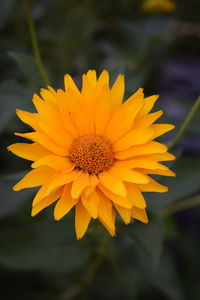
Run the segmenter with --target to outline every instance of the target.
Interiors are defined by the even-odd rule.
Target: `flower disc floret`
[[[71,160],[75,165],[76,168],[81,170],[90,174],[97,175],[102,172],[108,170],[112,166],[113,162],[113,154],[112,147],[109,141],[105,139],[105,138],[101,136],[91,135],[82,136],[75,141],[71,149],[70,156]]]

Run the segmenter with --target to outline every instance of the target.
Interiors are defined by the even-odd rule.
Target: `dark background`
[[[38,92],[44,84],[36,66],[23,1],[15,0],[0,0],[0,164],[0,298],[5,300],[16,299],[108,299],[165,300],[200,299],[200,206],[200,134],[200,110],[196,113],[195,117],[173,152],[177,157],[177,161],[171,167],[177,174],[176,178],[158,178],[170,188],[167,194],[150,194],[146,196],[150,221],[148,225],[137,223],[126,226],[119,221],[116,239],[109,237],[106,232],[100,233],[97,241],[94,236],[94,232],[99,230],[98,225],[93,224],[84,238],[80,241],[76,241],[74,229],[74,213],[71,213],[58,223],[53,220],[52,208],[47,209],[35,218],[30,218],[31,202],[35,191],[33,189],[20,192],[13,192],[12,187],[27,171],[31,164],[7,152],[6,147],[12,143],[21,141],[12,133],[27,131],[28,127],[21,123],[15,115],[15,108],[33,110],[31,99],[34,92]],[[73,1],[69,0],[38,0],[31,3],[31,11],[35,25],[42,57],[53,88],[63,88],[64,73],[70,73],[78,85],[81,86],[81,74],[90,69],[96,69],[99,75],[104,68],[110,72],[111,84],[120,72],[125,73],[126,91],[127,96],[138,88],[143,87],[146,96],[159,93],[160,100],[156,108],[162,107],[165,112],[164,121],[177,125],[175,131],[162,139],[166,144],[174,137],[200,92],[200,0],[176,0],[176,10],[172,12],[144,11],[142,7],[144,1],[130,0]],[[195,200],[195,207],[179,211],[186,199],[191,199],[191,207]],[[101,239],[105,240],[105,256],[100,259]]]

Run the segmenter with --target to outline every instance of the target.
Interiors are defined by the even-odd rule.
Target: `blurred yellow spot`
[[[143,12],[147,13],[162,14],[174,12],[176,9],[176,5],[174,1],[170,0],[145,0],[142,5],[142,7],[141,7]]]

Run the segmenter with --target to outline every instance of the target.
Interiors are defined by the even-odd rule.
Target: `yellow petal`
[[[80,135],[91,134],[90,129],[88,121],[86,111],[85,113],[85,108],[82,108],[80,105],[81,100],[79,99],[73,90],[69,89],[67,91],[67,101],[73,122],[78,130],[78,131]]]
[[[146,203],[144,198],[142,194],[138,188],[137,187],[137,186],[131,183],[126,183],[127,192],[128,194],[127,198],[132,202],[132,206],[144,209],[146,207]]]
[[[27,124],[33,128],[35,130],[39,130],[39,128],[37,124],[37,120],[36,118],[37,114],[36,113],[32,113],[25,111],[24,111],[17,109],[16,112],[21,121]]]
[[[17,143],[10,145],[7,149],[18,156],[28,160],[35,161],[43,157],[44,156],[49,155],[51,152],[39,144],[37,143],[27,144],[29,143]]]
[[[84,193],[85,197],[87,197],[88,200],[91,196],[96,187],[99,182],[99,180],[96,175],[89,175],[89,186],[84,189]]]
[[[101,199],[99,203],[98,210],[99,214],[99,218],[103,221],[104,225],[105,223],[109,229],[115,234],[115,215],[113,215],[113,205],[111,201],[101,193],[100,195]]]
[[[128,182],[144,184],[149,182],[149,179],[143,174],[136,171],[132,170],[128,168],[118,167],[111,167],[108,172],[112,175],[119,178],[124,181]]]
[[[126,101],[113,115],[107,125],[105,132],[106,137],[113,143],[117,142],[119,139],[129,132],[132,128],[132,126],[137,114],[141,108],[143,104],[143,95],[142,93],[135,96],[135,94]]]
[[[65,215],[77,204],[79,200],[75,199],[74,200],[71,196],[71,184],[64,186],[63,192],[61,197],[57,203],[54,210],[54,216],[55,220],[59,220]]]
[[[51,178],[56,175],[56,171],[50,168],[46,167],[41,167],[31,171],[20,181],[12,188],[16,191],[22,190],[20,189],[35,187],[43,185],[43,184]]]
[[[72,136],[71,136],[59,126],[58,126],[45,118],[45,117],[38,115],[37,118],[37,123],[40,129],[50,138],[57,144],[62,147],[69,149],[71,146],[73,142],[73,140]]]
[[[98,79],[97,86],[98,89],[101,89],[102,86],[106,84],[107,85],[109,86],[109,75],[107,71],[105,70],[103,70],[103,71],[100,75]]]
[[[57,108],[58,106],[58,100],[56,96],[56,92],[51,88],[50,90],[45,89],[41,89],[40,92],[41,96],[44,100],[45,101],[52,105],[53,107]]]
[[[80,171],[76,177],[75,177],[72,185],[71,194],[72,198],[76,198],[75,199],[79,198],[83,190],[90,185],[89,178],[89,177],[88,173],[83,173],[85,172]]]
[[[76,206],[75,217],[75,225],[76,235],[78,240],[83,237],[83,236],[87,230],[89,223],[91,219],[91,217],[87,210],[84,207],[80,201]]]
[[[132,201],[127,198],[120,197],[120,196],[113,193],[102,185],[100,183],[98,186],[103,193],[114,203],[123,207],[128,208],[132,208],[133,206],[133,205]]]
[[[111,104],[112,112],[116,111],[121,106],[123,99],[125,87],[124,79],[124,75],[120,74],[113,85],[111,89],[110,100],[111,98]]]
[[[131,219],[131,210],[120,206],[115,204],[115,207],[126,224],[129,224]]]
[[[176,175],[175,173],[165,166],[164,165],[164,169],[157,169],[153,170],[143,169],[142,170],[138,169],[139,173],[140,171],[145,173],[146,174],[152,174],[166,176],[170,176],[175,177]]]
[[[154,154],[148,155],[148,159],[149,158],[156,161],[171,161],[176,159],[176,157],[172,154],[168,152],[164,152],[166,153]]]
[[[68,156],[69,154],[69,149],[67,149],[58,145],[54,142],[46,135],[40,132],[31,132],[29,133],[22,134],[20,133],[15,133],[15,135],[26,138],[38,143],[56,154],[63,156]]]
[[[151,178],[149,178],[150,180],[150,182],[146,184],[138,184],[137,186],[140,190],[142,192],[156,192],[163,193],[168,191],[168,188],[160,184]]]
[[[96,219],[98,216],[98,205],[101,199],[100,198],[99,194],[94,190],[92,194],[89,198],[84,194],[86,193],[83,193],[81,199],[82,199],[82,203],[89,213],[90,214],[92,218]]]
[[[74,171],[67,173],[62,173],[55,177],[52,181],[50,185],[49,184],[48,192],[52,192],[53,190],[57,188],[73,181],[76,177],[78,173],[74,169]]]
[[[152,154],[157,153],[163,153],[167,151],[167,147],[164,145],[154,141],[151,141],[147,143],[142,145],[136,145],[127,150],[123,151],[117,152],[114,154],[115,158],[120,159],[127,159],[136,156]]]
[[[70,158],[55,155],[51,154],[43,157],[32,164],[32,168],[35,168],[41,166],[48,166],[56,170],[61,171],[69,172],[73,170],[74,168],[74,164],[68,159]]]
[[[66,74],[64,78],[64,83],[66,92],[69,88],[70,89],[73,90],[76,95],[79,96],[80,96],[80,92],[76,85],[75,84],[73,80],[69,74]]]
[[[60,116],[58,111],[49,103],[44,101],[36,94],[33,95],[33,100],[32,100],[39,114],[48,119],[52,121],[50,122],[56,123],[56,125],[60,126],[61,124]]]
[[[33,200],[32,205],[33,206],[37,205],[39,202],[50,194],[48,190],[49,188],[50,183],[51,185],[52,179],[51,179],[49,180],[43,184],[39,190],[38,191]]]
[[[131,131],[126,135],[123,137],[113,145],[113,150],[116,151],[122,151],[127,149],[134,145],[136,145],[143,144],[148,142],[152,139],[154,132],[153,128],[138,128],[140,129],[135,129]]]
[[[148,127],[154,123],[158,118],[160,118],[163,113],[163,111],[161,110],[156,112],[155,112],[144,116],[135,120],[134,125],[133,127],[135,128],[139,128]]]
[[[126,198],[127,194],[127,192],[124,184],[120,178],[118,178],[107,172],[104,172],[99,174],[99,178],[102,185],[113,193],[122,197]]]
[[[79,137],[79,133],[78,129],[75,124],[74,120],[76,117],[76,112],[79,106],[78,100],[76,96],[74,97],[73,102],[74,102],[73,105],[70,106],[69,99],[71,99],[71,98],[67,96],[67,95],[63,90],[59,89],[57,93],[58,93],[59,103],[59,110],[61,118],[62,123],[66,131],[75,138]]]
[[[50,205],[60,198],[60,197],[62,193],[62,189],[60,189],[56,191],[40,201],[39,203],[32,208],[31,215],[32,217],[36,215],[42,210]]]
[[[166,169],[166,167],[159,163],[153,160],[145,158],[141,158],[141,156],[139,156],[139,157],[127,159],[126,160],[116,161],[114,164],[114,166],[121,167],[125,168],[124,167],[132,169],[138,168],[151,169],[149,170],[162,169]],[[145,156],[148,157],[150,156]]]
[[[94,70],[89,70],[87,73],[87,78],[92,87],[96,87],[97,81],[96,71]]]
[[[136,219],[142,221],[144,223],[148,223],[148,219],[145,209],[140,209],[135,207],[133,208],[132,208],[131,212],[131,216]]]
[[[110,91],[108,85],[105,84],[102,88],[99,96],[97,99],[94,112],[94,116],[95,132],[98,135],[102,135],[104,131],[109,119],[110,119],[111,114],[110,95]]]
[[[160,95],[155,95],[148,97],[144,99],[144,104],[142,108],[138,114],[138,117],[142,117],[150,112],[152,109],[159,96]]]
[[[156,139],[155,138],[160,136],[164,134],[169,131],[173,130],[175,127],[174,125],[168,124],[153,124],[152,127],[154,130],[153,136],[152,139]]]

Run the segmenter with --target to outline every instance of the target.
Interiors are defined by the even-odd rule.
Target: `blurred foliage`
[[[33,219],[29,216],[34,191],[30,190],[14,193],[12,187],[23,175],[30,164],[6,152],[6,146],[20,139],[13,136],[13,132],[27,130],[15,116],[15,108],[33,111],[31,97],[34,92],[38,93],[43,83],[34,58],[23,2],[15,0],[1,0],[0,5],[0,18],[1,44],[0,61],[1,68],[0,81],[0,137],[1,141],[0,170],[0,293],[1,299],[65,299],[169,299],[176,300],[189,299],[199,299],[200,291],[199,279],[200,259],[199,252],[200,248],[199,231],[200,207],[196,207],[169,215],[175,205],[200,194],[200,112],[197,113],[186,133],[177,146],[175,153],[178,157],[172,168],[177,174],[177,178],[158,178],[161,182],[169,187],[169,192],[165,194],[146,194],[150,220],[148,225],[135,222],[128,226],[123,225],[118,216],[117,223],[118,232],[116,238],[110,238],[95,222],[90,226],[88,234],[80,242],[75,239],[73,214],[67,216],[59,222],[53,221],[52,207]],[[164,120],[168,120],[179,127],[200,91],[196,79],[200,69],[200,22],[200,4],[198,0],[176,0],[176,12],[159,15],[152,12],[143,14],[141,9],[143,1],[138,0],[94,1],[34,0],[31,11],[35,25],[42,57],[54,88],[63,87],[63,77],[66,72],[74,76],[76,83],[80,86],[81,74],[92,68],[99,72],[105,68],[109,70],[113,81],[120,72],[125,73],[127,96],[140,86],[145,87],[145,95],[160,92],[160,104],[167,113]]]

